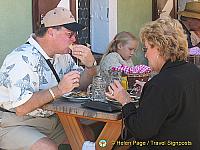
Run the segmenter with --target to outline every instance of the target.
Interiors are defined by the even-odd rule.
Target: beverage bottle
[[[121,78],[121,83],[122,87],[126,90],[128,89],[128,85],[127,74],[126,75],[123,71],[122,73]]]

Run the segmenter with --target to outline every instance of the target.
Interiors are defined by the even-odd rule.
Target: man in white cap
[[[82,45],[72,45],[76,40],[76,32],[83,29],[84,27],[76,22],[70,11],[64,8],[58,7],[48,12],[44,17],[40,28],[36,33],[31,35],[25,44],[22,45],[17,48],[7,56],[0,70],[0,148],[9,149],[54,150],[58,149],[58,144],[62,143],[66,137],[63,128],[55,114],[41,109],[42,106],[52,101],[66,93],[70,92],[75,88],[85,89],[91,82],[94,75],[96,75],[96,62],[92,54],[90,49]],[[76,64],[71,55],[80,60],[85,67],[84,69]]]
[[[194,2],[190,2],[186,3],[186,5],[184,11],[181,11],[177,13],[180,15],[180,19],[184,29],[185,29],[186,33],[188,37],[188,47],[190,48],[196,46],[200,47],[200,2],[196,1],[192,1]]]

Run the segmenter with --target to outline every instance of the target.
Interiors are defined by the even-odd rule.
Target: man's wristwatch
[[[95,60],[92,65],[93,66],[88,67],[87,65],[86,68],[89,68],[87,69],[92,68],[96,66],[97,66],[97,64],[96,60]]]

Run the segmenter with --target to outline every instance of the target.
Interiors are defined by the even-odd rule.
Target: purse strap
[[[60,79],[54,67],[53,68],[53,64],[49,61],[51,60],[44,58],[50,68],[54,75],[58,83],[60,82]],[[30,44],[28,41],[24,44]],[[42,56],[44,57],[43,54]]]

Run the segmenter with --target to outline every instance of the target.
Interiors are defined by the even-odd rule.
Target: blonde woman
[[[146,144],[149,140],[149,144],[141,147],[137,147],[137,149],[157,149],[161,150],[184,149],[189,149],[196,150],[200,149],[200,118],[198,114],[200,114],[200,91],[199,93],[200,85],[200,71],[196,66],[185,61],[188,54],[188,50],[187,39],[183,32],[183,30],[179,23],[175,20],[170,18],[164,18],[146,24],[144,28],[141,29],[141,39],[145,46],[146,52],[145,56],[148,60],[149,66],[158,73],[150,80],[145,84],[139,101],[140,101],[139,107],[137,110],[134,104],[130,102],[130,96],[123,88],[119,82],[115,80],[111,85],[112,88],[109,88],[108,96],[120,102],[123,106],[122,111],[126,128],[131,137],[136,141],[145,142]],[[161,145],[157,145],[155,142],[160,142]]]

